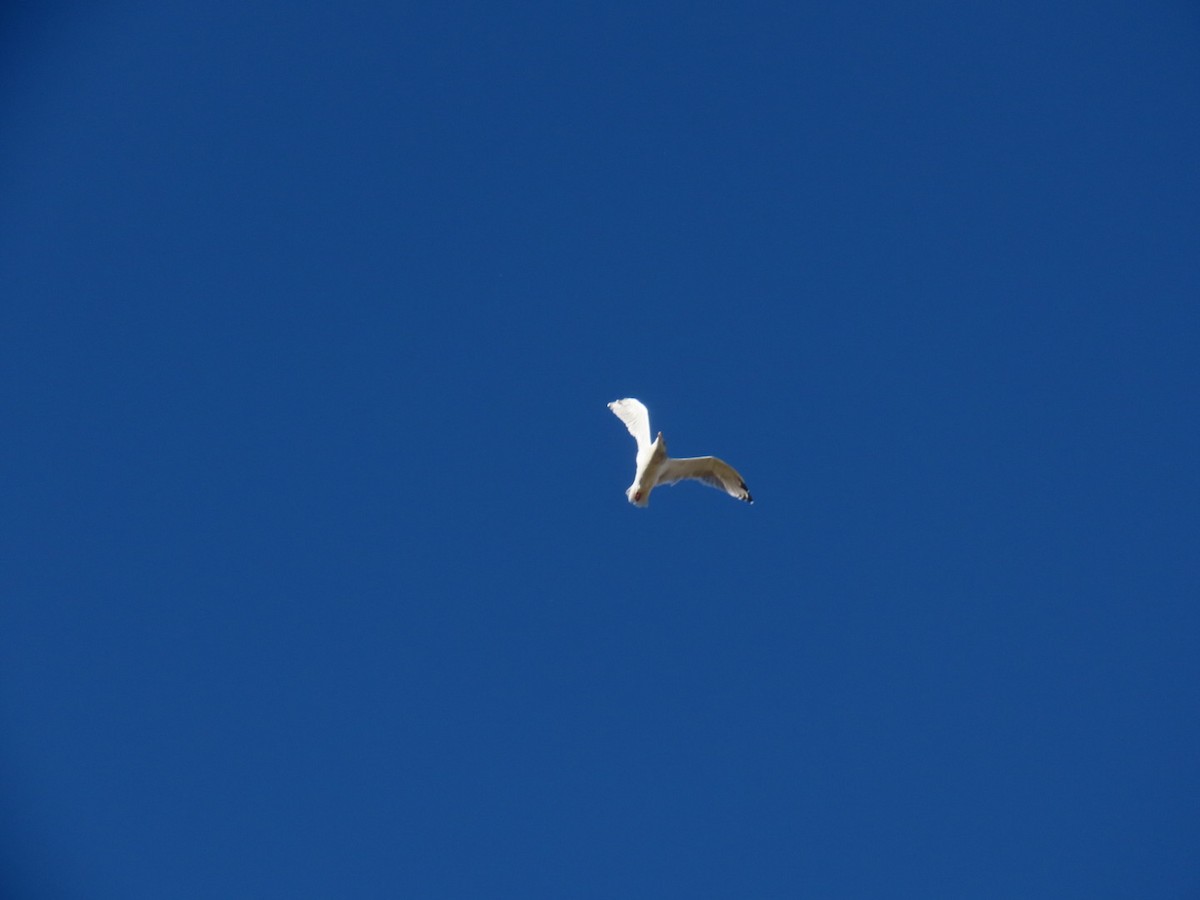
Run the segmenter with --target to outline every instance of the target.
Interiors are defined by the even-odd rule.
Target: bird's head
[[[626,492],[627,498],[630,503],[639,507],[644,507],[648,506],[649,491],[644,489],[638,484],[634,484],[629,487]]]

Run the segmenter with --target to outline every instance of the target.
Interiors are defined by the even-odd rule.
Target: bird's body
[[[753,504],[753,499],[739,473],[721,459],[710,457],[671,459],[668,454],[661,431],[651,443],[648,411],[641,402],[633,398],[626,398],[607,404],[611,411],[622,420],[637,443],[636,469],[634,481],[626,492],[629,502],[640,507],[648,506],[650,492],[657,486],[690,479],[695,479],[724,491],[737,499]]]

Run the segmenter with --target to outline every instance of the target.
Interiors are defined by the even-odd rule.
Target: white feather
[[[732,497],[750,503],[754,502],[740,474],[731,465],[713,456],[677,459],[672,459],[667,455],[665,442],[661,434],[651,443],[648,411],[641,402],[633,398],[625,398],[608,404],[611,411],[624,422],[631,435],[635,438],[638,448],[634,481],[625,493],[630,502],[643,508],[648,505],[650,492],[658,485],[672,484],[685,480],[696,480],[724,491]]]

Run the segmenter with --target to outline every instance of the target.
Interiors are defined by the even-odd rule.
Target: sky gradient
[[[1182,897],[1200,894],[1200,502],[1197,341],[1200,328],[1200,17],[1193,3],[858,4],[506,3],[112,3],[5,11],[0,70],[0,270],[6,434],[3,593],[0,602],[0,860],[12,898],[409,897]],[[749,507],[695,483],[656,490],[645,511],[627,504],[635,444],[604,404],[638,396],[677,456],[718,454],[740,469],[757,501]]]

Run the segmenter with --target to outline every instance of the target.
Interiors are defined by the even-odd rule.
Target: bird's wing
[[[650,431],[648,410],[639,400],[632,398],[626,398],[609,403],[608,407],[626,426],[629,432],[635,439],[637,443],[639,454],[647,452],[650,446]]]
[[[735,498],[753,504],[753,499],[740,475],[732,466],[717,458],[709,456],[696,458],[669,459],[664,463],[656,484],[672,484],[681,480],[696,479],[712,487],[722,490]]]

